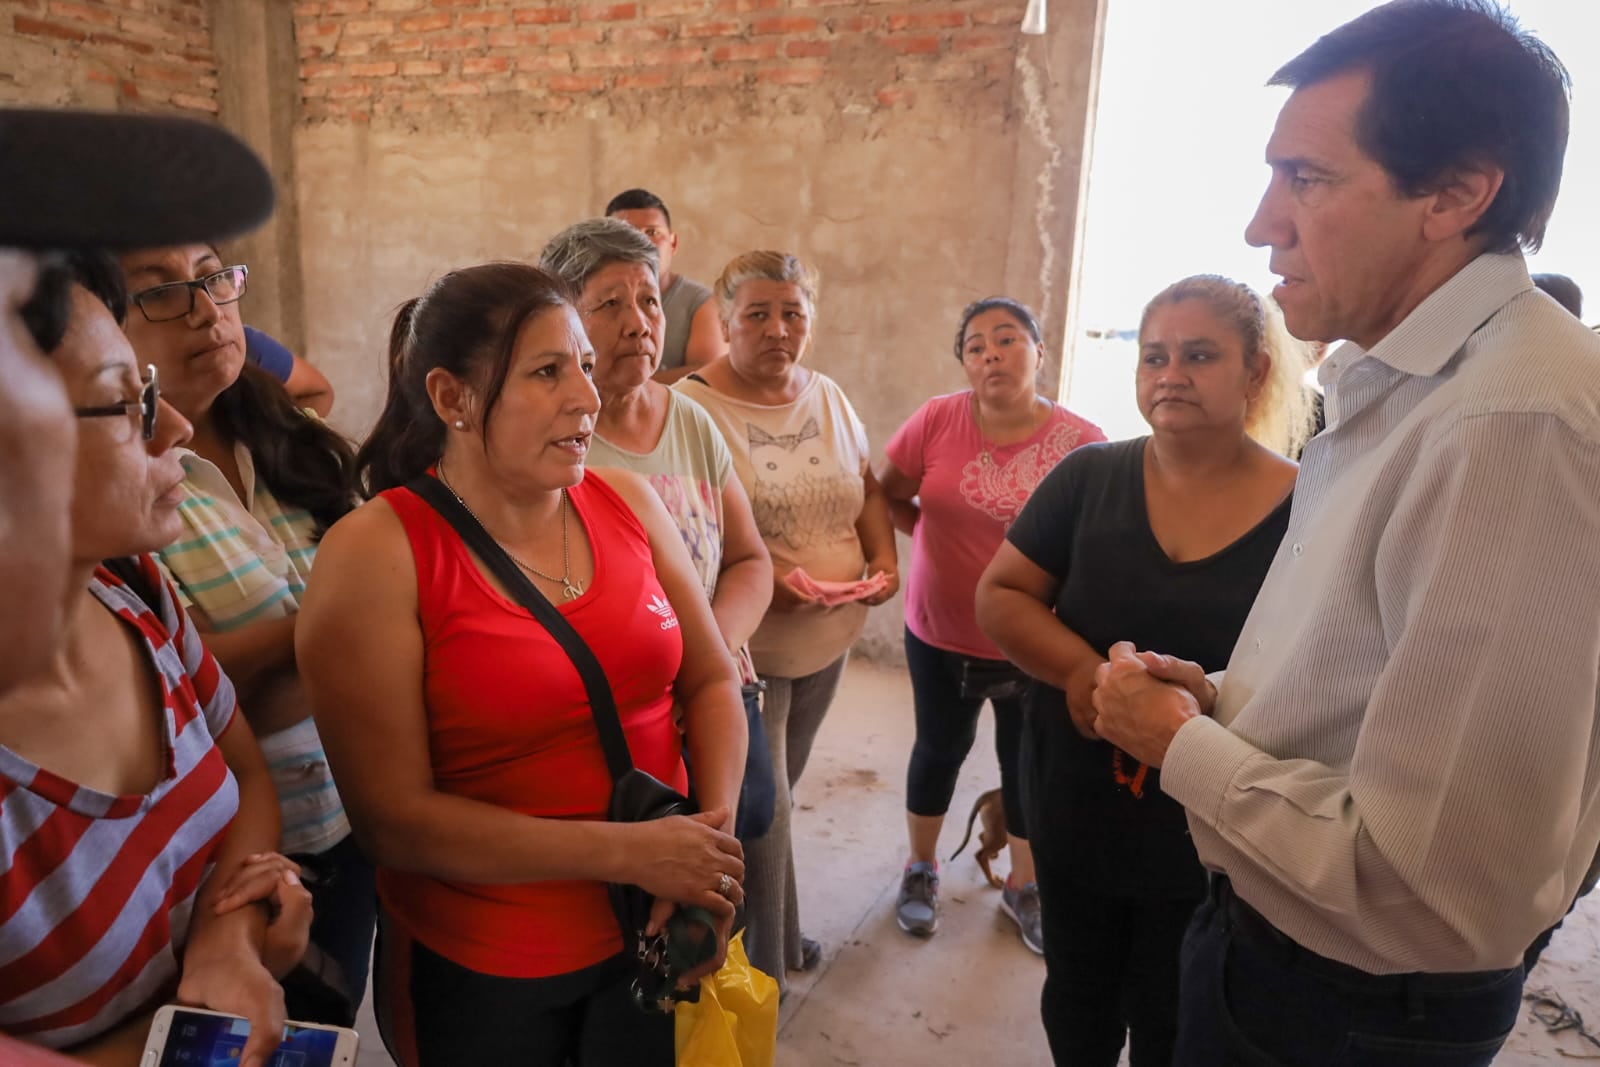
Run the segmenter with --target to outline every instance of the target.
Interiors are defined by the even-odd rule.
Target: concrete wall
[[[365,432],[382,403],[386,330],[394,308],[444,270],[494,257],[528,257],[565,224],[598,212],[613,192],[642,184],[668,200],[681,238],[680,269],[708,282],[731,255],[759,246],[792,249],[818,265],[824,281],[811,360],[851,395],[876,449],[926,397],[964,384],[949,350],[957,313],[968,300],[1004,290],[1040,310],[1049,347],[1045,389],[1057,381],[1068,318],[1104,0],[1050,0],[1050,32],[1043,38],[1020,35],[1021,0],[361,0],[0,0],[0,101],[182,110],[215,116],[259,150],[280,182],[280,211],[270,226],[237,246],[253,269],[246,318],[279,334],[326,372],[339,392],[333,421],[355,436]],[[870,651],[898,655],[899,612],[878,609],[864,642]]]
[[[392,309],[444,270],[494,257],[528,257],[557,229],[596,212],[620,188],[647,186],[668,201],[681,237],[680,267],[708,282],[732,254],[760,246],[793,250],[817,264],[824,278],[811,363],[839,381],[861,413],[876,451],[922,399],[964,384],[950,350],[956,315],[968,300],[1006,290],[1042,309],[1051,338],[1064,338],[1084,149],[1103,0],[1054,0],[1048,37],[1021,37],[1022,0],[885,2],[861,0],[648,0],[598,7],[405,0],[320,0],[295,6],[304,109],[295,144],[308,353],[338,388],[337,424],[360,433],[377,413],[384,390],[383,350]],[[870,653],[898,655],[899,609],[876,610],[864,644]],[[1049,383],[1056,379],[1060,346],[1052,345]]]
[[[297,346],[305,337],[298,269],[279,270],[280,263],[299,264],[298,221],[293,191],[293,135],[301,113],[291,7],[282,0],[0,0],[0,104],[68,106],[114,110],[161,111],[219,120],[250,143],[268,163],[280,186],[279,208],[271,222],[259,232],[228,245],[223,254],[253,265],[248,311],[252,322]]]
[[[303,275],[296,267],[301,259],[300,220],[296,195],[295,140],[300,117],[299,70],[292,8],[285,0],[211,0],[212,40],[226,73],[218,94],[220,121],[254,148],[274,175],[280,193],[274,217],[258,231],[234,242],[224,255],[253,265],[245,309],[248,322],[286,343],[293,351],[303,351],[306,335]]]
[[[79,106],[106,109],[168,109],[204,115],[217,113],[218,68],[212,46],[207,0],[0,0],[0,103]]]

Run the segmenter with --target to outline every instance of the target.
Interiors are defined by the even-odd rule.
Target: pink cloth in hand
[[[887,578],[881,570],[870,578],[856,581],[819,581],[814,579],[801,568],[797,567],[786,575],[784,579],[787,585],[802,596],[820,601],[823,606],[832,607],[873,596],[887,587]]]

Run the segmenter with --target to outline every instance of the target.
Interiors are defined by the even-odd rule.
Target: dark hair
[[[355,503],[354,450],[348,439],[298,406],[278,379],[246,360],[237,379],[217,396],[210,411],[223,440],[244,446],[249,453],[258,478],[281,504],[306,510],[315,519],[314,539],[350,510]],[[126,289],[126,277],[119,265],[117,285],[123,313],[117,317],[120,324],[130,303]],[[214,242],[197,242],[223,258]]]
[[[118,261],[108,250],[75,250],[65,254],[65,265],[72,281],[84,288],[104,304],[114,317],[119,327],[125,323],[127,307],[127,291],[125,277]]]
[[[242,444],[249,452],[258,477],[282,504],[302,508],[314,517],[316,538],[353,507],[357,494],[354,450],[348,439],[297,405],[278,378],[247,361],[236,380],[217,397],[210,412],[225,440]]]
[[[633,188],[618,194],[609,201],[603,214],[608,217],[625,210],[660,210],[670,231],[672,225],[670,212],[664,202],[654,194],[642,188]]]
[[[49,354],[59,347],[66,334],[71,315],[71,287],[75,283],[84,287],[110,310],[119,326],[125,321],[127,301],[125,279],[117,260],[107,251],[81,249],[64,252],[49,252],[40,254],[34,291],[20,310],[20,316],[39,350]]]
[[[954,350],[957,361],[963,361],[965,332],[973,318],[987,311],[998,309],[1006,311],[1027,331],[1037,345],[1043,346],[1041,330],[1033,313],[1026,305],[1009,297],[993,296],[970,303],[963,311],[955,339]]]
[[[388,389],[384,409],[356,457],[357,476],[369,496],[400,485],[425,472],[442,455],[447,431],[433,407],[425,382],[429,372],[438,367],[475,386],[483,398],[482,425],[485,434],[509,373],[519,332],[526,322],[541,311],[574,304],[569,286],[556,275],[523,263],[495,262],[449,272],[434,282],[422,295],[401,305],[390,329]]]
[[[1535,286],[1553,298],[1575,317],[1581,317],[1583,300],[1581,289],[1573,279],[1565,275],[1549,273],[1533,274],[1532,279]]]
[[[1462,169],[1485,162],[1503,170],[1505,178],[1494,200],[1468,234],[1482,234],[1489,252],[1539,249],[1559,190],[1569,127],[1569,74],[1554,53],[1491,0],[1391,0],[1326,34],[1275,73],[1268,84],[1298,89],[1347,72],[1364,71],[1371,77],[1370,91],[1356,119],[1355,136],[1362,150],[1384,167],[1402,196],[1420,196],[1436,190]]]

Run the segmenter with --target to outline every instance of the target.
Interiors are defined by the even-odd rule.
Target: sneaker
[[[933,935],[937,931],[939,918],[938,895],[939,878],[935,864],[927,862],[915,862],[905,868],[896,906],[898,926],[907,933],[925,937]]]
[[[799,970],[807,973],[815,970],[822,960],[823,950],[820,942],[812,938],[802,936],[801,943],[801,962]]]
[[[1008,881],[1003,889],[1001,901],[1001,910],[1017,923],[1024,944],[1036,954],[1043,955],[1041,908],[1037,884],[1032,882],[1014,888]]]

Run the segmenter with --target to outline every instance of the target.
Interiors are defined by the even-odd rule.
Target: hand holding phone
[[[166,1005],[156,1013],[141,1061],[141,1067],[237,1067],[251,1024],[241,1017],[197,1008]],[[267,1062],[267,1067],[353,1067],[360,1037],[354,1030],[291,1021],[286,1027],[283,1040]]]

